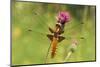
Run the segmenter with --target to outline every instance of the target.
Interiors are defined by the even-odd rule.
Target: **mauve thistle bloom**
[[[63,12],[59,12],[58,16],[56,18],[58,22],[64,24],[70,21],[70,17],[71,19],[69,12],[65,11],[61,11]]]

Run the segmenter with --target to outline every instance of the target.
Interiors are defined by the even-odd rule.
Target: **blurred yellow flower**
[[[12,33],[14,39],[16,39],[20,37],[22,32],[20,28],[19,27],[15,27]]]

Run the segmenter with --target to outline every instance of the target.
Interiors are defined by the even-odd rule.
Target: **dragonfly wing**
[[[49,27],[49,31],[52,33],[54,33],[54,30],[53,29]]]
[[[63,35],[63,37],[64,35],[66,39],[69,40],[74,38],[79,39],[84,39],[83,35],[81,35],[83,26],[83,23],[80,22],[80,23],[76,21],[74,23],[70,23],[69,25],[65,27]]]
[[[66,38],[62,36],[59,36],[59,38],[58,42],[60,42],[64,40]]]
[[[53,35],[49,34],[47,34],[47,36],[52,42],[53,38]]]

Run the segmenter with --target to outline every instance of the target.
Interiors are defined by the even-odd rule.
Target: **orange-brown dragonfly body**
[[[63,31],[60,25],[58,24],[56,24],[56,29],[53,31],[50,27],[49,29],[53,34],[54,35],[49,34],[47,35],[48,37],[51,41],[51,49],[52,47],[51,51],[52,49],[51,54],[52,59],[53,58],[55,54],[56,50],[57,44],[62,41],[65,37],[61,36],[61,33],[63,33]]]
[[[57,22],[54,30],[50,28],[49,29],[52,34],[53,32],[53,35],[49,34],[47,36],[51,41],[51,58],[54,58],[56,52],[57,44],[66,38],[60,35],[63,33],[64,33],[64,29],[65,23],[69,21],[70,17],[69,18],[69,13],[67,12],[60,12],[57,18],[58,24]]]

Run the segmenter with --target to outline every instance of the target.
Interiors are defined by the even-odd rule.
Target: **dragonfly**
[[[49,34],[47,36],[51,41],[52,50],[51,51],[51,58],[54,58],[56,50],[57,44],[66,38],[60,35],[63,33],[64,33],[64,29],[65,23],[69,21],[70,17],[69,18],[69,13],[65,12],[60,12],[57,18],[58,23],[56,23],[55,28],[54,30],[49,27],[49,30],[52,34],[53,32],[53,35]]]
[[[67,41],[69,37],[70,40],[72,38],[70,37],[67,36],[67,37],[61,34],[64,34],[65,30],[64,27],[65,29],[66,23],[67,25],[70,21],[70,17],[71,19],[69,12],[63,11],[61,12],[59,12],[56,18],[57,22],[56,21],[55,25],[54,29],[53,29],[47,25],[49,27],[47,27],[50,32],[50,35],[49,33],[37,32],[40,33],[42,36],[43,34],[49,38],[50,42],[50,48],[49,47],[48,50],[49,53],[49,50],[51,48],[51,58],[54,58],[56,54],[56,50],[59,43],[66,39]],[[30,32],[34,31],[33,32],[35,31],[36,32],[35,30],[29,29],[27,30]],[[73,28],[77,26],[81,26],[78,24],[71,27],[72,28]],[[79,37],[80,39],[84,39],[84,37]],[[85,23],[80,23],[81,25]],[[37,15],[37,13],[34,14]],[[69,29],[71,28],[66,28]],[[71,31],[70,33],[72,33]],[[74,35],[74,34],[73,33],[73,35]],[[48,55],[48,54],[47,53],[47,55]],[[46,55],[46,57],[47,57],[47,56]]]

